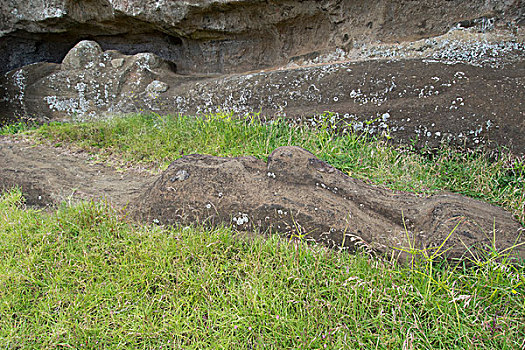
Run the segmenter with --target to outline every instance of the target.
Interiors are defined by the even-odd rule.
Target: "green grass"
[[[262,123],[256,118],[236,118],[226,114],[219,114],[201,118],[182,116],[161,116],[154,114],[139,114],[99,122],[58,124],[45,125],[34,131],[30,131],[35,137],[52,142],[58,146],[72,145],[86,149],[102,160],[112,159],[122,165],[141,164],[152,168],[163,169],[171,162],[184,154],[199,153],[223,156],[253,155],[264,159],[277,147],[287,145],[301,146],[353,177],[369,180],[397,190],[431,193],[440,190],[447,190],[477,198],[502,206],[513,213],[521,223],[525,225],[525,162],[503,152],[496,161],[490,161],[485,154],[459,152],[445,146],[428,156],[405,148],[394,147],[381,140],[374,140],[355,133],[338,134],[334,132],[328,118],[315,129],[304,126],[290,125],[283,120],[270,123]]]
[[[473,269],[430,265],[424,261],[417,261],[411,266],[399,266],[367,257],[363,254],[350,255],[272,236],[268,239],[239,240],[229,228],[204,229],[199,227],[168,228],[133,224],[120,212],[103,203],[83,203],[73,206],[62,206],[52,213],[24,208],[21,191],[13,190],[0,195],[0,344],[7,349],[49,349],[54,348],[93,349],[292,349],[402,349],[519,349],[525,338],[525,268],[489,262]]]
[[[525,267],[511,265],[490,253],[473,268],[430,261],[417,254],[411,265],[399,265],[360,254],[351,255],[272,236],[267,239],[239,240],[229,228],[141,226],[127,219],[125,214],[102,203],[86,202],[45,212],[24,208],[21,191],[13,190],[0,195],[0,343],[3,348],[38,349],[52,348],[97,349],[200,349],[204,348],[259,349],[303,348],[308,349],[426,349],[474,348],[495,349],[513,349],[525,346]],[[480,153],[465,153],[444,147],[430,154],[419,153],[356,134],[336,134],[328,121],[314,129],[281,121],[262,123],[256,118],[236,118],[222,113],[205,118],[162,116],[147,114],[88,123],[52,124],[36,128],[18,124],[1,128],[0,134],[19,134],[59,146],[84,148],[102,161],[111,161],[123,166],[143,165],[158,171],[183,154],[202,153],[223,156],[253,155],[265,159],[273,149],[285,145],[302,146],[350,175],[397,189],[429,193],[439,190],[450,190],[498,204],[511,211],[525,224],[525,163],[504,153],[495,161]]]
[[[13,134],[26,132],[38,128],[38,125],[31,123],[21,122],[18,122],[14,123],[8,124],[1,126],[0,127],[0,135],[9,135]]]

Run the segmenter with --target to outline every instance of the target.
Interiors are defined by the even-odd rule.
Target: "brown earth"
[[[513,219],[511,214],[498,207],[459,195],[445,193],[428,197],[393,191],[350,178],[299,147],[280,147],[272,153],[267,163],[252,157],[224,158],[201,155],[189,155],[173,162],[168,169],[159,176],[132,169],[118,171],[113,167],[93,162],[86,153],[47,145],[36,145],[26,140],[3,136],[0,139],[0,190],[20,186],[29,205],[40,207],[53,206],[63,201],[75,201],[79,199],[104,199],[118,208],[128,207],[136,219],[163,224],[188,224],[197,222],[210,225],[225,224],[244,232],[279,232],[288,236],[319,242],[331,247],[353,250],[363,249],[369,252],[407,257],[396,248],[412,247],[426,250],[430,255],[443,241],[448,258],[463,258],[469,246],[469,254],[473,254],[492,245],[492,234],[496,235],[497,250],[503,250],[523,241],[520,237],[523,227]],[[525,247],[521,246],[513,252],[520,258],[525,258]],[[447,241],[447,236],[457,225],[454,234]]]
[[[143,191],[145,186],[151,183],[154,179],[144,171],[133,170],[119,171],[109,166],[90,161],[89,155],[81,151],[76,152],[68,149],[43,145],[37,145],[29,141],[0,135],[0,190],[7,189],[17,186],[21,187],[28,205],[39,207],[53,206],[63,201],[83,199],[106,199],[117,207],[124,207]]]

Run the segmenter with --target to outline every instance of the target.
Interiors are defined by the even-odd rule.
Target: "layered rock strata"
[[[510,62],[499,60],[480,63],[423,59],[379,60],[325,64],[216,77],[179,75],[172,63],[150,53],[141,53],[130,56],[114,51],[104,51],[95,41],[82,41],[71,50],[61,64],[37,63],[10,72],[0,78],[0,124],[12,122],[20,116],[42,122],[57,120],[87,120],[117,113],[146,112],[200,115],[224,111],[242,115],[256,113],[263,119],[284,117],[314,125],[327,122],[342,132],[353,132],[384,136],[398,141],[415,143],[422,146],[436,146],[443,142],[474,148],[484,144],[494,148],[504,145],[520,156],[525,154],[525,60],[518,59]]]

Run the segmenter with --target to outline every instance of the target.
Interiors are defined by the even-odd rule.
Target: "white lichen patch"
[[[69,114],[78,114],[82,115],[86,113],[87,110],[83,109],[77,98],[71,98],[55,96],[44,96],[44,100],[48,105],[49,109],[54,111],[65,112]]]
[[[248,214],[243,213],[239,212],[237,216],[233,217],[233,222],[237,224],[239,226],[241,226],[248,223],[249,221],[249,219]]]
[[[146,96],[151,99],[155,99],[159,97],[160,95],[161,94],[165,92],[169,89],[169,85],[168,84],[158,80],[155,80],[146,86]],[[153,105],[151,109],[154,109]]]
[[[65,15],[66,13],[64,10],[56,6],[53,6],[53,4],[44,2],[44,7],[42,12],[40,12],[41,16],[40,15],[41,20],[52,18],[59,18]]]
[[[281,210],[283,209],[278,209],[277,212],[277,214],[281,216],[285,216],[288,215],[288,212],[286,211]]]
[[[23,69],[19,69],[12,77],[13,85],[15,88],[14,100],[18,102],[20,106],[21,112],[23,115],[27,115],[27,111],[24,98],[25,100],[26,79]]]
[[[189,172],[183,169],[179,169],[174,176],[170,177],[170,181],[172,182],[179,181],[183,181],[187,180],[190,176]]]
[[[159,61],[155,55],[151,53],[139,53],[135,55],[134,56],[135,64],[140,68],[138,69],[143,70],[153,72],[154,69],[158,68],[160,62]]]
[[[338,48],[332,52],[320,55],[310,60],[296,61],[291,62],[283,68],[299,68],[297,67],[345,61],[394,60],[410,59],[414,58],[424,59],[430,62],[439,62],[452,65],[460,63],[476,66],[489,66],[495,68],[503,66],[505,62],[520,59],[525,51],[525,43],[517,41],[515,36],[494,31],[492,26],[483,25],[494,19],[486,19],[473,28],[463,28],[459,26],[454,27],[447,33],[437,37],[408,42],[394,44],[372,43],[356,43],[349,49]]]

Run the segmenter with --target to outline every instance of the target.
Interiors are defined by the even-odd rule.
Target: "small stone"
[[[124,63],[124,59],[122,58],[111,59],[111,64],[113,68],[118,68],[122,67]]]
[[[183,181],[189,178],[190,174],[185,170],[180,170],[178,171],[177,171],[176,175],[170,178],[171,183],[172,182],[179,181]]]
[[[166,83],[157,80],[153,80],[146,88],[146,91],[150,93],[156,93],[156,94],[165,92],[169,89],[169,85]]]
[[[159,68],[161,61],[157,56],[151,53],[145,52],[147,53],[139,53],[133,56],[133,60],[138,67],[143,70],[147,70],[150,71],[154,69]]]
[[[100,56],[103,52],[99,44],[94,41],[85,40],[81,41],[71,49],[65,57],[62,62],[62,68],[68,70],[78,70],[85,69],[96,66],[100,61]]]

